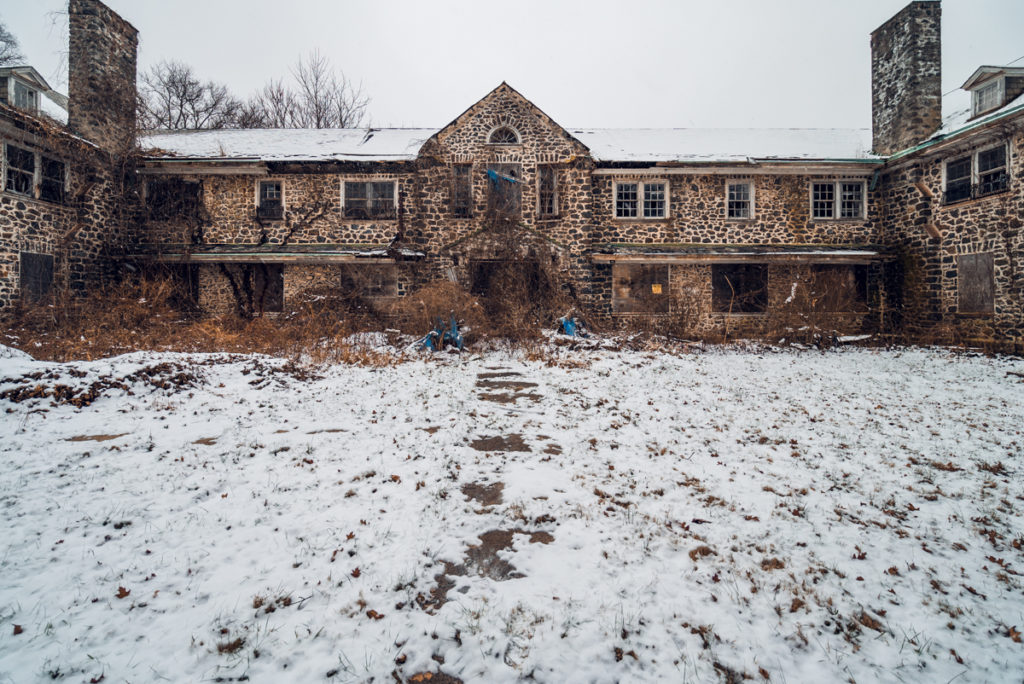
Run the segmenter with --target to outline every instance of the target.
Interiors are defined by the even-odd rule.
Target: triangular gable
[[[423,149],[429,149],[432,143],[442,142],[453,132],[459,128],[483,109],[493,100],[500,97],[510,96],[517,99],[543,123],[550,127],[555,129],[571,143],[579,148],[580,152],[589,154],[589,148],[565,129],[519,92],[503,81],[500,85],[495,88],[482,98],[468,108],[451,122],[432,135],[424,145]]]
[[[1008,75],[1016,77],[1024,76],[1024,68],[1020,67],[1011,67],[1001,66],[985,65],[978,68],[967,80],[960,88],[964,90],[972,90],[980,84],[994,77],[1002,75]]]

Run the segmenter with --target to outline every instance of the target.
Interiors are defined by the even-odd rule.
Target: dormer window
[[[492,131],[487,142],[491,144],[501,144],[505,145],[518,144],[520,141],[518,133],[513,128],[506,126],[501,126]]]
[[[13,87],[13,95],[12,102],[15,107],[34,112],[39,110],[39,91],[30,87],[18,79],[11,78],[10,80]]]
[[[972,100],[973,104],[972,111],[973,116],[977,116],[999,107],[1004,103],[1004,78],[997,78],[990,83],[979,88],[972,93]]]

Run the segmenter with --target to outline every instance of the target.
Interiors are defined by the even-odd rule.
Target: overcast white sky
[[[201,77],[224,82],[239,96],[247,96],[270,78],[283,77],[300,55],[318,47],[371,97],[369,112],[373,125],[441,127],[505,79],[565,127],[870,127],[870,32],[907,4],[907,0],[521,0],[517,2],[426,0],[105,0],[140,31],[139,70],[167,58],[190,63]],[[943,91],[955,90],[980,64],[1007,64],[1024,56],[1024,0],[944,0],[943,5]],[[67,91],[61,52],[66,50],[66,17],[54,18],[51,13],[64,8],[65,0],[0,0],[0,18],[18,38],[28,59],[58,90]]]

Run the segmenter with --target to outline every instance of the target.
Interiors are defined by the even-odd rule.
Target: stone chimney
[[[137,30],[99,0],[69,0],[69,92],[68,125],[73,132],[118,156],[128,154],[134,147],[136,130],[136,91]]]
[[[873,151],[877,154],[888,155],[913,146],[933,134],[941,125],[941,6],[939,0],[918,0],[911,3],[871,34],[872,66],[872,113]]]

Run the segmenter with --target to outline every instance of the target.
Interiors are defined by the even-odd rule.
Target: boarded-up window
[[[341,266],[341,281],[342,295],[346,297],[363,297],[368,298],[395,297],[398,293],[397,271],[394,265],[388,264],[352,264]]]
[[[176,178],[148,179],[146,189],[146,202],[149,218],[153,220],[172,220],[189,219],[198,216],[201,203],[201,184],[197,182],[191,182]]]
[[[867,267],[862,265],[815,265],[811,267],[808,288],[811,300],[808,307],[814,311],[834,313],[843,312],[858,312],[866,310],[867,294]]]
[[[720,265],[712,265],[712,304],[714,312],[727,313],[757,313],[765,311],[767,300],[767,266],[760,264],[724,264]]]
[[[995,288],[994,277],[994,262],[992,253],[981,253],[977,254],[958,255],[957,260],[958,290],[958,312],[963,313],[992,313],[994,309]]]
[[[665,265],[627,264],[614,264],[613,269],[613,312],[618,313],[667,313],[669,309],[669,267]]]
[[[498,218],[505,218],[517,220],[521,215],[521,183],[522,173],[520,164],[489,164],[488,169],[489,186],[488,203],[488,211],[491,216]]]
[[[20,286],[22,299],[29,302],[37,302],[45,297],[50,291],[53,283],[54,259],[52,255],[38,254],[26,252],[20,252]]]

